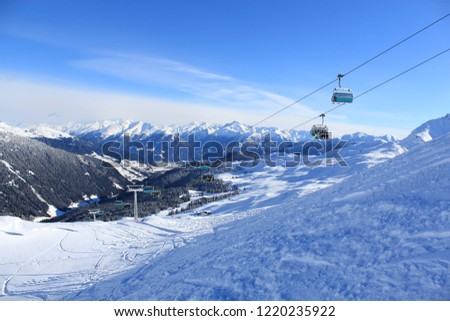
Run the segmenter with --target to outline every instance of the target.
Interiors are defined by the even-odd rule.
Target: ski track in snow
[[[9,237],[11,240],[19,235],[23,235],[25,240],[18,242],[14,246],[20,245],[16,251],[5,256],[9,261],[0,266],[0,277],[4,278],[0,299],[4,298],[52,300],[62,299],[73,291],[79,291],[105,278],[115,275],[161,256],[165,253],[184,246],[197,236],[206,233],[214,232],[214,226],[243,217],[248,215],[214,215],[210,217],[193,217],[187,214],[183,216],[165,217],[154,216],[137,223],[129,219],[108,223],[97,222],[87,223],[61,223],[49,224],[22,222],[16,218],[0,218],[0,227],[3,221],[10,225],[26,225],[16,228],[22,232],[5,231],[2,238]],[[35,240],[41,238],[48,242],[54,240],[49,246],[26,260],[20,259],[37,250]],[[18,266],[12,273],[6,273],[5,266]],[[0,245],[1,253],[7,254],[6,244]]]
[[[260,167],[238,172],[224,173],[219,176],[238,185],[242,194],[201,207],[212,211],[213,215],[200,217],[188,212],[169,217],[163,212],[137,223],[128,218],[114,222],[53,223],[47,224],[26,222],[16,218],[0,217],[0,277],[2,284],[0,299],[37,299],[41,300],[82,299],[92,300],[103,299],[231,300],[352,299],[449,299],[450,237],[450,197],[444,193],[449,184],[447,139],[444,143],[433,139],[435,149],[425,146],[410,159],[407,154],[388,161],[396,154],[390,149],[385,157],[376,152],[376,146],[353,160],[348,168],[335,167],[308,169],[304,168]],[[344,152],[353,153],[360,147],[354,146]],[[437,183],[437,189],[426,188]]]
[[[295,197],[295,191],[285,192],[272,198],[277,200],[270,207],[264,198],[252,200],[252,190],[248,194],[248,203],[268,205],[254,210],[259,214],[249,218],[216,227],[214,233],[202,235],[182,248],[178,248],[161,258],[68,297],[83,300],[106,298],[110,300],[450,300],[450,173],[448,169],[449,136],[429,144],[365,171],[358,172],[336,184],[302,198]],[[262,175],[252,175],[254,184]],[[120,287],[126,281],[127,287]]]
[[[232,200],[226,199],[218,202],[206,204],[203,208],[213,210],[214,215],[203,217],[192,216],[188,213],[167,217],[163,215],[149,217],[138,223],[128,219],[107,223],[100,222],[82,223],[60,223],[48,224],[24,222],[14,218],[0,218],[0,228],[4,219],[11,226],[10,230],[4,231],[4,236],[23,235],[22,242],[13,242],[18,250],[7,255],[9,266],[17,264],[18,268],[10,273],[0,266],[0,277],[4,277],[2,296],[21,299],[36,299],[49,300],[62,299],[74,291],[80,291],[99,281],[153,260],[180,247],[184,247],[197,237],[204,234],[221,232],[223,224],[258,214],[259,210],[266,210],[275,206],[266,204],[272,198],[282,196],[287,184],[295,187],[299,182],[290,182],[290,176],[297,176],[294,170],[288,175],[283,175],[284,170],[277,168],[271,170],[277,175],[265,174],[265,168],[260,168],[250,174],[245,173],[235,174],[223,173],[222,177],[247,189],[240,195],[234,196]],[[37,250],[34,241],[41,238],[53,243],[27,260],[21,261],[20,257],[24,257]],[[0,249],[6,254],[6,250],[0,242]],[[249,202],[255,207],[249,209]],[[321,189],[316,185],[313,189]],[[298,192],[294,189],[293,196]]]

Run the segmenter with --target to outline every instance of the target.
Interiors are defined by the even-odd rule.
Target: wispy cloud
[[[12,123],[26,123],[30,124],[43,123],[59,124],[70,122],[84,122],[111,119],[131,119],[144,121],[159,125],[177,124],[181,125],[193,121],[203,121],[211,123],[224,123],[236,120],[248,124],[254,123],[255,115],[258,120],[261,115],[256,113],[252,110],[225,107],[213,104],[195,104],[182,101],[149,97],[117,92],[95,90],[68,85],[63,85],[30,77],[5,75],[0,73],[0,109],[1,121]],[[330,119],[329,126],[335,136],[358,131],[379,135],[389,133],[399,137],[403,137],[409,132],[398,128],[387,128],[350,123],[343,121],[336,122]],[[270,124],[262,124],[288,129],[305,120],[295,111],[287,111],[270,120]],[[299,129],[308,130],[311,123],[304,127]]]
[[[232,108],[255,109],[272,111],[292,102],[290,98],[252,86],[233,77],[212,72],[178,61],[146,55],[141,55],[125,53],[108,52],[100,54],[94,58],[72,61],[71,64],[76,67],[108,75],[143,85],[157,85],[203,98],[205,102],[216,103]],[[303,114],[309,115],[315,112],[305,106],[297,106]]]
[[[198,99],[181,101],[171,97],[166,99],[156,98],[149,95],[139,95],[122,92],[115,92],[75,86],[61,79],[38,79],[31,77],[16,75],[0,75],[0,110],[3,120],[15,123],[31,123],[42,122],[47,123],[80,122],[109,119],[133,119],[147,121],[158,125],[177,124],[185,124],[191,121],[201,121],[215,123],[223,123],[236,120],[251,125],[277,110],[291,103],[292,99],[276,93],[258,88],[229,76],[208,71],[180,62],[156,57],[118,53],[101,53],[94,58],[72,61],[73,66],[148,86],[156,85],[204,98],[200,104]],[[359,131],[379,135],[388,133],[402,138],[409,132],[405,130],[351,123],[345,112],[330,114],[327,123],[335,135]],[[298,104],[260,125],[289,129],[320,113],[322,110],[314,110],[302,104]],[[298,129],[308,130],[310,124]]]
[[[50,123],[81,122],[110,119],[130,119],[141,120],[159,125],[176,124],[185,124],[191,121],[202,121],[214,123],[222,123],[236,120],[246,123],[251,123],[255,116],[253,111],[234,108],[229,108],[213,104],[190,103],[173,99],[163,99],[121,92],[103,91],[69,85],[63,85],[33,77],[4,75],[0,74],[0,110],[1,120],[13,123]],[[280,118],[278,125],[282,125],[287,119]]]
[[[179,85],[178,81],[186,80],[194,78],[200,79],[211,80],[232,81],[231,77],[221,75],[205,71],[190,65],[180,62],[163,58],[146,55],[142,55],[123,53],[110,52],[108,53],[100,53],[97,57],[93,58],[72,61],[71,64],[78,67],[110,75],[132,81],[149,83],[149,82]]]

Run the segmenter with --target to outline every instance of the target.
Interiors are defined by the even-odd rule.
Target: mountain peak
[[[252,128],[253,127],[244,124],[237,121],[232,121],[232,122],[224,124],[222,127],[223,128],[231,131],[238,132],[242,133],[250,131]]]
[[[18,136],[33,138],[46,138],[55,139],[68,138],[72,138],[72,136],[65,132],[49,126],[45,125],[38,125],[32,126],[25,128],[20,127],[12,126],[3,122],[0,122],[0,132],[12,134]]]
[[[443,136],[450,133],[450,114],[447,114],[443,117],[439,118],[428,121],[412,131],[411,134],[402,141],[407,147],[411,147],[415,144],[419,143],[425,143]]]

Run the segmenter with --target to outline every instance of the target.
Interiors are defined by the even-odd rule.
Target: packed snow
[[[450,170],[449,147],[450,135],[355,175],[340,183],[302,198],[291,195],[258,210],[257,215],[221,226],[213,232],[197,238],[191,243],[125,273],[103,281],[81,292],[70,295],[68,299],[149,300],[450,300],[450,294]]]
[[[447,133],[450,132],[450,114],[447,114],[446,116],[428,121],[412,131],[410,135],[405,138],[402,142],[403,145],[407,147],[412,147],[419,143],[425,143],[430,141],[433,139],[438,138]]]

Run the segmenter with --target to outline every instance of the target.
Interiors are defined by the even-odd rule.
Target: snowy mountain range
[[[60,139],[79,139],[100,142],[121,139],[126,133],[134,140],[152,140],[156,141],[172,139],[175,134],[185,137],[193,133],[199,141],[216,140],[224,142],[231,140],[244,141],[250,140],[259,141],[265,135],[269,133],[274,141],[278,142],[285,141],[303,141],[312,139],[309,132],[302,130],[283,130],[273,127],[253,127],[236,121],[224,124],[213,124],[193,122],[183,126],[170,125],[164,126],[158,126],[140,121],[124,120],[107,120],[88,123],[71,123],[64,125],[37,125],[21,127],[13,126],[0,122],[0,133],[10,132],[20,136],[33,138]],[[441,118],[430,120],[411,132],[409,136],[402,141],[402,145],[411,146],[417,142],[426,142],[434,138],[442,136],[450,130],[449,125],[450,113]],[[376,136],[360,133],[354,134],[341,136],[343,140],[350,138],[354,140],[358,137],[365,140],[371,139]],[[387,140],[395,140],[395,138],[386,136]]]
[[[217,173],[217,178],[237,186],[241,192],[237,195],[168,217],[169,210],[164,210],[139,222],[126,218],[113,222],[86,222],[39,224],[10,217],[0,217],[0,278],[2,283],[0,299],[81,300],[450,300],[449,255],[450,239],[450,120],[449,115],[423,124],[402,142],[389,136],[375,137],[360,133],[344,136],[349,143],[340,151],[348,166],[272,166],[262,163],[255,167]],[[27,162],[11,161],[11,154],[20,154],[24,147],[15,143],[2,148],[0,169],[15,185],[31,181],[30,174],[26,174]],[[292,159],[292,155],[273,155],[277,163]],[[44,152],[59,150],[39,141],[39,148]],[[13,135],[0,132],[0,142],[7,140]],[[194,211],[208,211],[210,215],[201,217]],[[37,176],[47,172],[38,168],[33,173]],[[44,158],[38,158],[38,163],[45,163]],[[8,202],[19,203],[11,197]],[[64,159],[71,153],[64,151]],[[199,191],[188,191],[195,196]],[[314,155],[314,161],[323,155]],[[9,184],[2,182],[2,189]],[[64,177],[62,170],[58,175]]]
[[[37,168],[46,163],[43,159],[37,162],[23,162],[23,157],[32,153],[43,153],[55,161],[54,170],[58,172],[57,177],[61,177],[61,181],[73,181],[73,174],[85,166],[73,165],[80,161],[92,164],[91,155],[101,155],[101,144],[108,140],[120,140],[125,134],[129,134],[133,140],[153,141],[171,140],[177,132],[186,135],[192,134],[203,143],[212,140],[225,144],[232,140],[245,141],[260,141],[263,135],[270,133],[273,140],[279,143],[285,141],[300,141],[310,139],[309,133],[302,131],[285,131],[274,128],[255,128],[238,122],[234,122],[223,125],[200,123],[192,123],[185,126],[171,126],[159,127],[142,122],[116,120],[60,126],[37,125],[24,128],[13,126],[0,122],[0,136],[3,152],[0,156],[3,165],[0,169],[4,174],[2,178],[2,187],[0,196],[4,199],[2,213],[11,215],[14,211],[11,205],[18,199],[14,190],[24,181],[31,186],[32,192],[21,193],[20,210],[20,217],[45,215],[51,208],[64,208],[75,202],[81,202],[83,195],[96,195],[103,196],[117,190],[117,186],[123,186],[128,181],[143,175],[132,169],[128,170],[118,167],[119,172],[113,173],[108,187],[103,184],[102,190],[85,187],[80,191],[64,192],[59,197],[55,195],[42,198],[50,190],[69,191],[70,187],[60,188],[58,183],[48,179],[54,173],[43,171]],[[399,141],[389,135],[379,137],[358,133],[341,137],[348,143],[341,152],[352,168],[356,166],[370,167],[402,153],[418,144],[432,140],[444,135],[450,131],[450,114],[442,118],[429,121],[413,131],[406,139]],[[71,158],[74,169],[67,173],[67,163],[63,162],[64,157]],[[77,173],[77,177],[83,177],[80,182],[88,183],[87,171]],[[25,180],[22,176],[29,172],[38,173]],[[330,170],[325,170],[323,176],[330,175]],[[103,181],[102,177],[96,177],[95,182]],[[98,174],[103,175],[104,170],[100,168]],[[12,149],[19,153],[7,153]],[[99,166],[98,160],[94,160],[95,166]],[[39,184],[29,182],[38,179]],[[50,181],[52,185],[42,183]]]
[[[270,133],[275,137],[279,137],[285,140],[297,140],[309,137],[309,133],[305,131],[285,131],[270,127],[254,127],[243,124],[236,121],[221,125],[217,124],[199,123],[192,123],[182,126],[177,126],[173,125],[160,127],[140,121],[122,120],[107,120],[109,121],[96,122],[84,124],[71,124],[64,126],[54,128],[60,131],[77,137],[88,138],[95,137],[101,139],[109,139],[122,137],[127,133],[133,138],[137,138],[141,139],[155,137],[169,137],[177,133],[184,135],[188,135],[194,133],[201,139],[207,136],[218,138],[231,138],[243,140],[250,138],[256,138],[263,134]]]
[[[17,136],[32,138],[37,138],[42,137],[52,139],[72,138],[72,136],[68,134],[50,126],[46,125],[37,125],[25,127],[12,126],[3,122],[0,122],[0,133],[7,134],[13,134]]]

